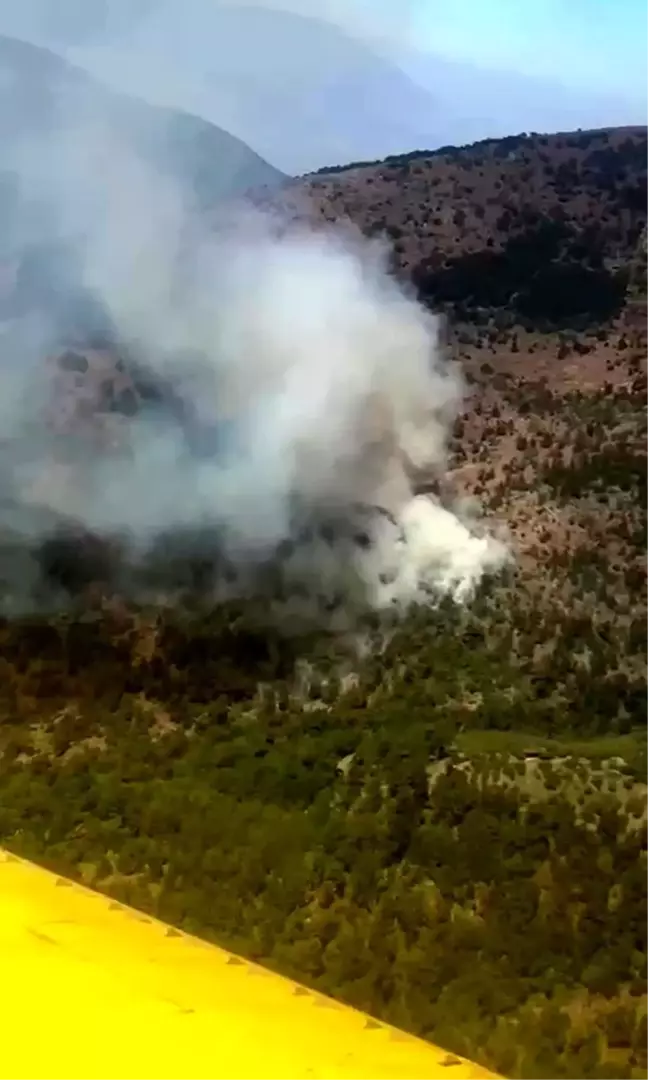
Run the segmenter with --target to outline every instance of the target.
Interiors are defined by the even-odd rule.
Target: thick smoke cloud
[[[0,497],[6,608],[42,601],[43,552],[58,550],[51,534],[63,524],[112,541],[102,551],[100,573],[123,592],[137,595],[187,584],[179,565],[190,557],[204,572],[190,579],[208,598],[240,594],[261,595],[286,610],[346,620],[363,610],[399,611],[445,594],[467,599],[483,574],[502,564],[502,546],[431,496],[416,495],[416,485],[445,471],[447,437],[463,395],[460,373],[443,359],[435,317],[416,303],[388,274],[381,246],[335,232],[316,231],[229,205],[211,218],[193,208],[190,192],[157,171],[119,138],[119,126],[106,123],[72,81],[58,94],[56,126],[12,140],[5,175],[4,283],[0,348],[0,421],[3,439]],[[76,421],[95,407],[87,403],[71,410],[60,389],[61,367],[45,360],[63,354],[72,383],[83,381],[89,347],[134,379],[147,406],[130,418],[110,416],[112,449],[95,443],[102,417],[86,416],[86,435],[78,434]],[[162,551],[166,574],[155,578]]]

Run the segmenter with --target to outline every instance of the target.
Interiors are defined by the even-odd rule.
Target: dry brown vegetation
[[[634,254],[642,215],[645,222],[646,129],[642,128],[619,128],[551,135],[516,136],[499,140],[487,140],[462,149],[453,147],[431,153],[419,152],[364,165],[343,167],[307,177],[285,189],[281,205],[298,215],[306,215],[313,221],[337,222],[348,218],[366,234],[386,234],[393,242],[396,268],[410,277],[427,267],[437,269],[469,254],[501,251],[512,237],[538,222],[538,218],[564,224],[579,232],[582,244],[595,243],[610,264],[624,265]],[[277,206],[277,197],[270,195],[271,205]]]

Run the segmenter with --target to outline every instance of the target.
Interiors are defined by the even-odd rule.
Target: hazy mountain
[[[98,342],[112,339],[113,331],[105,299],[87,278],[87,266],[102,260],[115,283],[128,278],[128,269],[158,240],[163,253],[181,243],[182,230],[189,227],[195,210],[198,214],[250,188],[272,189],[286,178],[234,136],[193,115],[161,108],[111,91],[52,52],[15,39],[0,36],[0,321],[3,335],[12,319],[30,321],[16,330],[20,339],[9,346],[3,336],[5,351],[39,356],[46,343],[71,337]],[[150,260],[141,276],[146,282],[158,269]]]
[[[439,56],[380,47],[381,54],[327,22],[264,7],[192,0],[142,0],[127,13],[123,4],[111,7],[111,19],[101,22],[96,11],[91,33],[87,17],[70,20],[75,0],[67,0],[69,57],[116,87],[169,106],[178,106],[205,117],[234,133],[287,172],[304,172],[326,165],[453,143],[457,145],[480,138],[528,130],[550,131],[644,122],[639,105],[511,73],[484,70]],[[64,34],[57,24],[58,42]]]
[[[113,85],[167,105],[177,105],[205,116],[247,141],[252,137],[259,152],[289,172],[304,172],[324,164],[424,144],[436,129],[449,138],[452,129],[432,116],[436,105],[427,92],[418,87],[398,69],[328,23],[267,9],[223,6],[206,7],[201,0],[190,0],[183,13],[172,3],[159,6],[147,20],[142,20],[129,37],[115,43],[69,50],[68,56]]]
[[[441,87],[445,101],[454,102],[461,136],[459,142],[526,132],[550,132],[596,129],[608,126],[640,125],[646,123],[648,112],[646,101],[638,102],[610,93],[579,90],[515,72],[489,69],[416,50],[399,53],[398,60],[405,73],[415,82],[431,93],[438,93]]]
[[[93,153],[102,148],[109,158],[111,147],[133,154],[141,161],[180,183],[186,196],[202,204],[238,193],[250,187],[277,184],[284,176],[237,138],[204,120],[181,111],[161,108],[130,97],[115,93],[50,51],[16,39],[0,36],[0,152],[6,169],[18,147],[29,145],[32,156],[43,152],[43,168],[47,169],[46,152],[56,154],[56,145],[82,127],[93,134]],[[80,152],[75,161],[92,178],[90,163]]]

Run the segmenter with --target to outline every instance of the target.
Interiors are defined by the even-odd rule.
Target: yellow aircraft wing
[[[0,850],[0,1077],[13,1080],[139,1080],[245,1078],[253,1080],[323,1078],[459,1080],[494,1076],[481,1068],[189,935]]]

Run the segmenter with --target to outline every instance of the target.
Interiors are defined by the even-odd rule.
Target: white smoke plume
[[[37,242],[65,239],[73,281],[107,318],[112,350],[132,357],[155,378],[173,386],[196,429],[209,434],[209,449],[194,454],[187,446],[186,429],[155,408],[126,423],[121,447],[109,453],[61,436],[45,424],[54,390],[44,354],[67,343],[50,305],[33,304],[3,321],[0,345],[0,414],[4,451],[0,531],[35,542],[44,540],[51,521],[61,518],[102,536],[119,537],[130,570],[119,584],[135,589],[163,536],[202,536],[202,553],[212,542],[229,567],[226,592],[262,592],[298,610],[324,604],[325,612],[401,611],[448,594],[464,602],[485,574],[498,568],[506,557],[502,545],[433,497],[415,494],[420,478],[439,478],[446,468],[448,434],[463,398],[460,372],[442,356],[436,318],[416,302],[387,272],[385,252],[379,244],[276,220],[255,212],[230,209],[226,227],[194,211],[183,188],[151,167],[97,113],[95,104],[70,84],[56,105],[63,120],[52,137],[31,135],[14,145],[10,165],[30,229],[15,224],[11,257],[19,264],[34,245],[35,207],[47,209]],[[39,267],[58,316],[64,291],[60,265]],[[216,599],[225,589],[217,574],[207,587]]]

